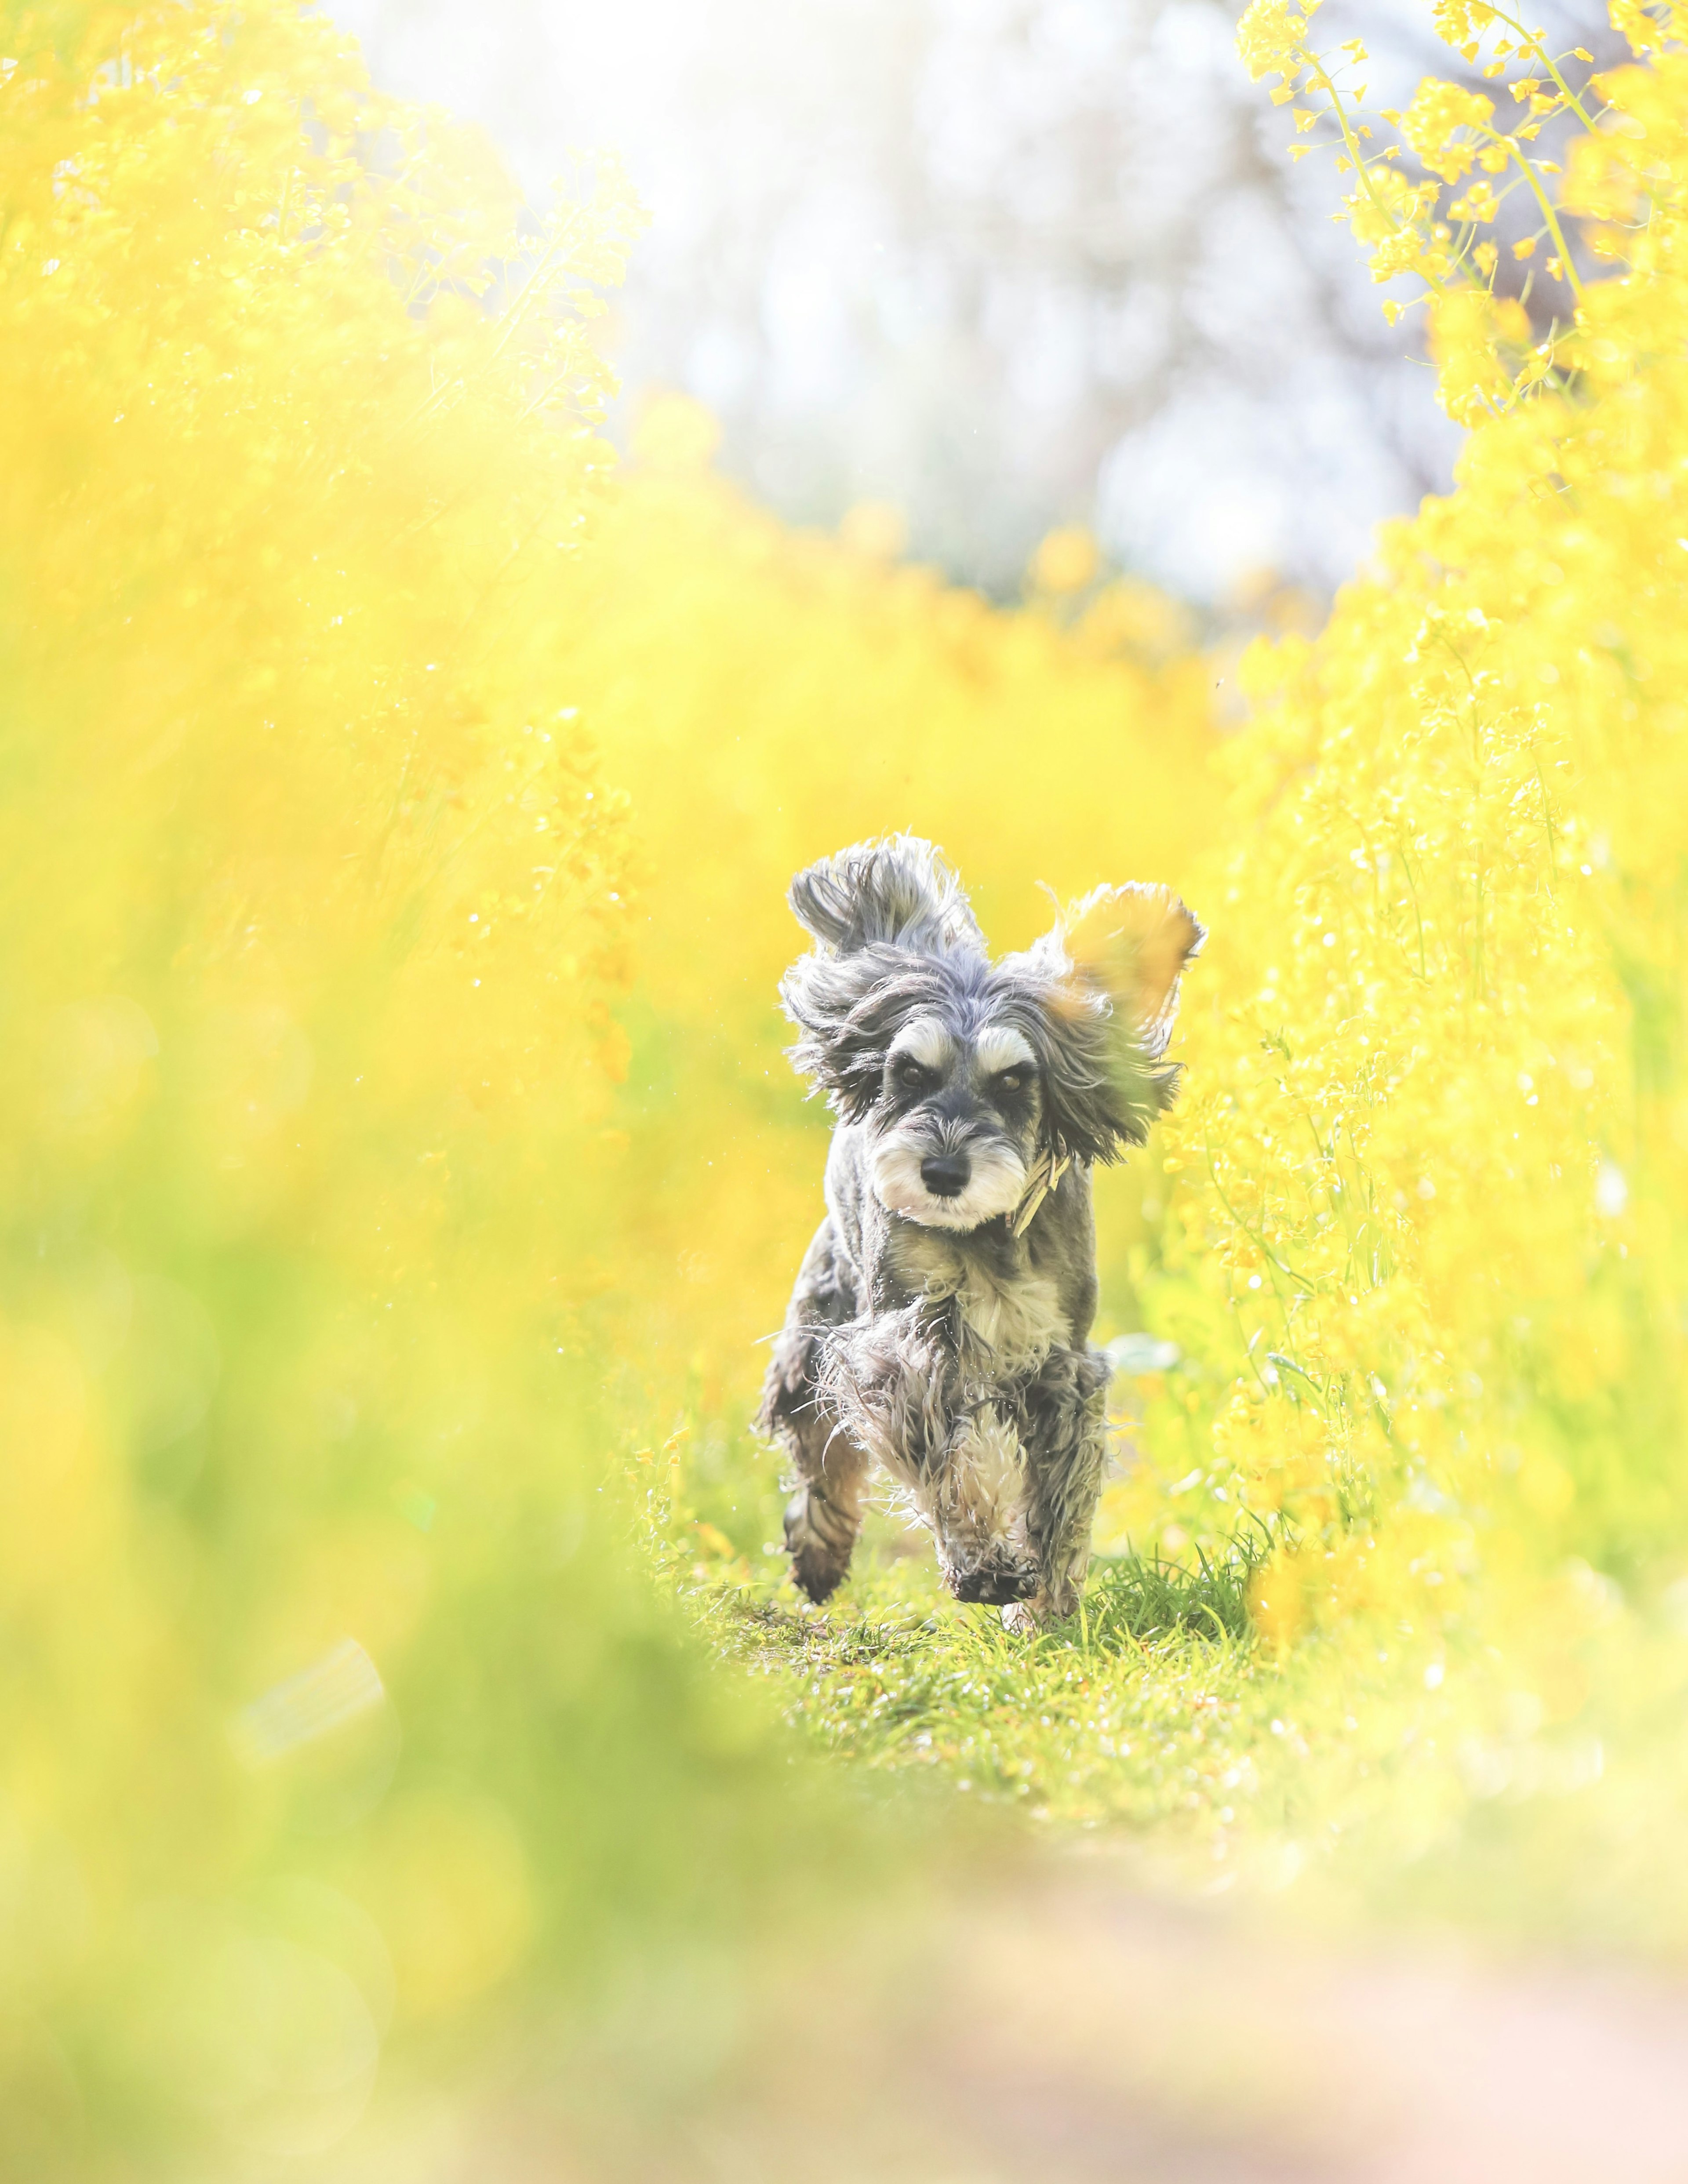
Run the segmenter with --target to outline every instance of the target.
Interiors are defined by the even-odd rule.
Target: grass
[[[1479,1640],[1401,1614],[1360,1618],[1280,1650],[1251,1629],[1246,1589],[1267,1541],[1244,1535],[1218,1559],[1135,1552],[1093,1562],[1081,1613],[1026,1641],[1008,1637],[994,1610],[959,1606],[941,1590],[930,1540],[887,1503],[872,1510],[847,1585],[822,1610],[799,1599],[785,1574],[777,1460],[751,1438],[698,1429],[648,1459],[649,1535],[666,1578],[719,1657],[762,1691],[806,1740],[869,1781],[921,1781],[1054,1837],[1131,1845],[1140,1864],[1188,1886],[1295,1892],[1307,1912],[1412,1923],[1424,1918],[1525,1941],[1611,1942],[1667,1957],[1688,1950],[1688,1883],[1679,1881],[1674,1849],[1688,1803],[1688,1752],[1676,1732],[1688,1695],[1688,1644],[1652,1617],[1611,1599],[1575,1643],[1562,1690],[1544,1706],[1515,1687],[1518,1670]],[[1609,1700],[1593,1715],[1578,1696],[1584,1677]]]
[[[1151,1551],[1095,1561],[1078,1614],[1028,1641],[1008,1636],[994,1609],[959,1606],[942,1590],[929,1539],[884,1504],[871,1512],[847,1585],[822,1610],[799,1599],[789,1584],[779,1543],[781,1499],[767,1452],[748,1440],[706,1440],[675,1467],[662,1553],[670,1574],[720,1655],[770,1685],[786,1718],[824,1750],[872,1770],[922,1770],[982,1802],[1016,1806],[1039,1824],[1168,1833],[1223,1860],[1231,1830],[1261,1787],[1251,1750],[1266,1735],[1276,1671],[1256,1646],[1245,1603],[1249,1580],[1266,1544],[1244,1537],[1220,1560],[1179,1561]]]

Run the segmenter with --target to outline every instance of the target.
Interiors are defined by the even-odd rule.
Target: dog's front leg
[[[822,1401],[855,1446],[917,1493],[933,1474],[953,1432],[955,1373],[954,1348],[927,1306],[916,1304],[838,1328],[827,1340],[819,1380]]]
[[[863,1516],[870,1458],[850,1437],[825,1402],[820,1386],[828,1340],[854,1314],[855,1296],[829,1217],[822,1223],[803,1262],[783,1328],[775,1340],[757,1422],[760,1429],[781,1444],[791,1459],[784,1532],[795,1583],[817,1605],[828,1598],[846,1576]]]
[[[1105,1357],[1089,1349],[1061,1349],[1053,1351],[1019,1396],[1017,1412],[1028,1465],[1027,1525],[1039,1578],[1036,1588],[1024,1599],[1004,1608],[1004,1620],[1011,1630],[1034,1630],[1048,1615],[1067,1616],[1075,1611],[1089,1559],[1093,1520],[1106,1462],[1106,1392],[1110,1372]]]
[[[1027,1474],[1017,1424],[1006,1407],[964,1384],[950,1322],[922,1303],[841,1329],[830,1341],[824,1381],[827,1400],[855,1442],[910,1490],[916,1509],[933,1535],[948,1588],[962,1602],[996,1604],[1020,1598],[1037,1587],[1038,1571],[1027,1528]]]
[[[821,1400],[816,1384],[827,1338],[822,1329],[788,1327],[777,1340],[759,1424],[784,1446],[791,1462],[783,1529],[794,1583],[817,1606],[829,1598],[847,1575],[865,1511],[871,1460]]]

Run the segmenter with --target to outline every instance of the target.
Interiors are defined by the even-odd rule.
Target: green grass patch
[[[1568,1658],[1566,1693],[1549,1706],[1474,1631],[1401,1613],[1306,1634],[1285,1652],[1256,1636],[1247,1613],[1249,1579],[1273,1543],[1246,1530],[1220,1553],[1138,1552],[1093,1562],[1080,1613],[1027,1640],[1006,1634],[995,1610],[959,1606],[941,1588],[930,1539],[889,1502],[872,1510],[847,1585],[822,1610],[799,1599],[786,1578],[777,1460],[751,1439],[697,1430],[645,1457],[647,1535],[662,1576],[725,1667],[747,1678],[810,1742],[870,1782],[921,1781],[1053,1836],[1128,1843],[1156,1870],[1206,1889],[1240,1882],[1342,1916],[1447,1919],[1513,1936],[1583,1942],[1604,1935],[1649,1952],[1688,1950],[1688,1891],[1669,1857],[1688,1803],[1688,1759],[1676,1730],[1688,1686],[1681,1638],[1611,1597]],[[1624,1702],[1592,1719],[1569,1680],[1571,1669]],[[1596,1584],[1573,1565],[1568,1592]]]
[[[942,1590],[930,1539],[889,1503],[871,1512],[848,1583],[822,1610],[800,1599],[786,1577],[775,1466],[754,1444],[705,1442],[674,1463],[666,1515],[654,1481],[656,1543],[665,1570],[720,1656],[769,1686],[786,1718],[824,1750],[871,1770],[921,1770],[978,1801],[1015,1806],[1041,1824],[1172,1831],[1223,1859],[1230,1832],[1261,1788],[1251,1750],[1266,1736],[1276,1670],[1257,1651],[1245,1602],[1250,1576],[1270,1543],[1246,1534],[1222,1556],[1172,1557],[1152,1550],[1095,1561],[1078,1613],[1028,1640],[1006,1633],[996,1609],[960,1606]]]

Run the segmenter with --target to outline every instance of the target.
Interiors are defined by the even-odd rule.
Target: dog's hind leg
[[[804,1260],[782,1332],[775,1340],[756,1424],[786,1450],[791,1463],[791,1496],[785,1513],[785,1536],[796,1584],[817,1604],[830,1596],[846,1574],[863,1515],[870,1458],[851,1442],[821,1399],[818,1384],[822,1351],[829,1334],[855,1314],[855,1299],[846,1271],[838,1262],[830,1218],[821,1224]]]
[[[1004,1620],[1012,1629],[1035,1630],[1046,1615],[1067,1616],[1075,1611],[1089,1559],[1092,1527],[1106,1463],[1106,1393],[1110,1371],[1105,1358],[1089,1349],[1061,1349],[1053,1351],[1019,1396],[1017,1407],[1028,1459],[1028,1488],[1027,1529],[1040,1574],[1039,1588],[1028,1598],[1004,1608]]]
[[[817,1605],[827,1599],[846,1576],[866,1508],[870,1459],[846,1439],[835,1424],[827,1428],[814,1416],[784,1439],[793,1459],[794,1488],[784,1513],[784,1535],[795,1583]]]

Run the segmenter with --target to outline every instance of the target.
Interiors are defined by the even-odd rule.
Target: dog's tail
[[[985,943],[959,880],[933,844],[911,834],[899,834],[862,842],[820,861],[797,875],[789,889],[790,905],[799,922],[826,948],[844,956],[879,943],[929,955],[984,950]]]

